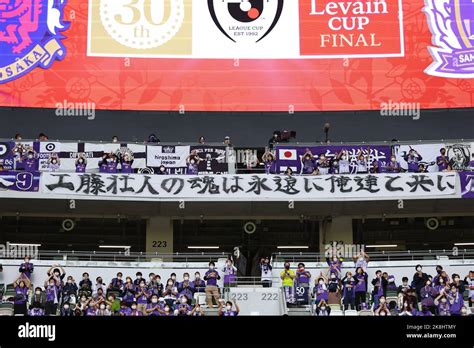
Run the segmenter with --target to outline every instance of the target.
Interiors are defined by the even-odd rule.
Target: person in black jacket
[[[376,273],[376,277],[371,282],[374,287],[373,289],[372,296],[373,296],[374,308],[378,308],[379,304],[379,300],[382,296],[386,296],[386,290],[388,282],[386,278],[382,276],[382,271],[377,269]]]
[[[412,286],[415,290],[418,297],[419,299],[420,297],[420,290],[425,286],[426,282],[428,279],[428,275],[422,271],[422,267],[419,263],[415,268],[416,272],[413,277]]]

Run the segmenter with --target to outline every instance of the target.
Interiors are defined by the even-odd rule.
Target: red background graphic
[[[67,55],[63,61],[58,61],[48,70],[38,69],[10,83],[0,85],[0,105],[9,106],[55,108],[57,103],[70,102],[94,102],[99,109],[142,110],[178,110],[182,104],[187,111],[287,111],[293,108],[297,111],[342,110],[380,110],[380,104],[389,100],[396,102],[419,102],[423,108],[473,107],[474,79],[445,79],[425,75],[424,70],[433,62],[428,50],[432,38],[424,12],[422,1],[404,1],[404,27],[406,56],[402,58],[344,59],[240,60],[237,67],[234,60],[131,58],[128,66],[124,58],[107,58],[87,57],[88,3],[83,0],[69,0],[64,17],[71,22],[70,28],[64,32]]]

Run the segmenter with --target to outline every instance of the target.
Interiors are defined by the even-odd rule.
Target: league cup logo
[[[281,16],[285,0],[208,0],[208,5],[211,16],[215,24],[222,33],[233,42],[250,41],[255,42],[259,42],[271,33],[277,24]]]
[[[424,10],[428,17],[428,21],[433,35],[433,45],[437,46],[429,48],[435,62],[424,71],[430,75],[451,78],[474,78],[474,0],[425,0],[426,6]]]
[[[26,74],[38,66],[46,69],[50,67],[55,60],[62,60],[67,53],[61,41],[63,37],[59,32],[67,29],[67,23],[62,21],[64,7],[67,0],[0,0],[0,84],[14,80]]]

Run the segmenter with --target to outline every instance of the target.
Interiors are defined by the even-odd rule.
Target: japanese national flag
[[[295,149],[279,149],[279,159],[282,160],[297,160],[297,150]]]

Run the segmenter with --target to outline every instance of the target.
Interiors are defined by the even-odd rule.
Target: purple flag
[[[8,190],[28,192],[39,192],[40,172],[22,172],[6,171],[4,172],[0,172],[0,190]]]
[[[461,187],[462,197],[465,198],[474,198],[474,172],[461,172],[459,173],[460,177]]]

